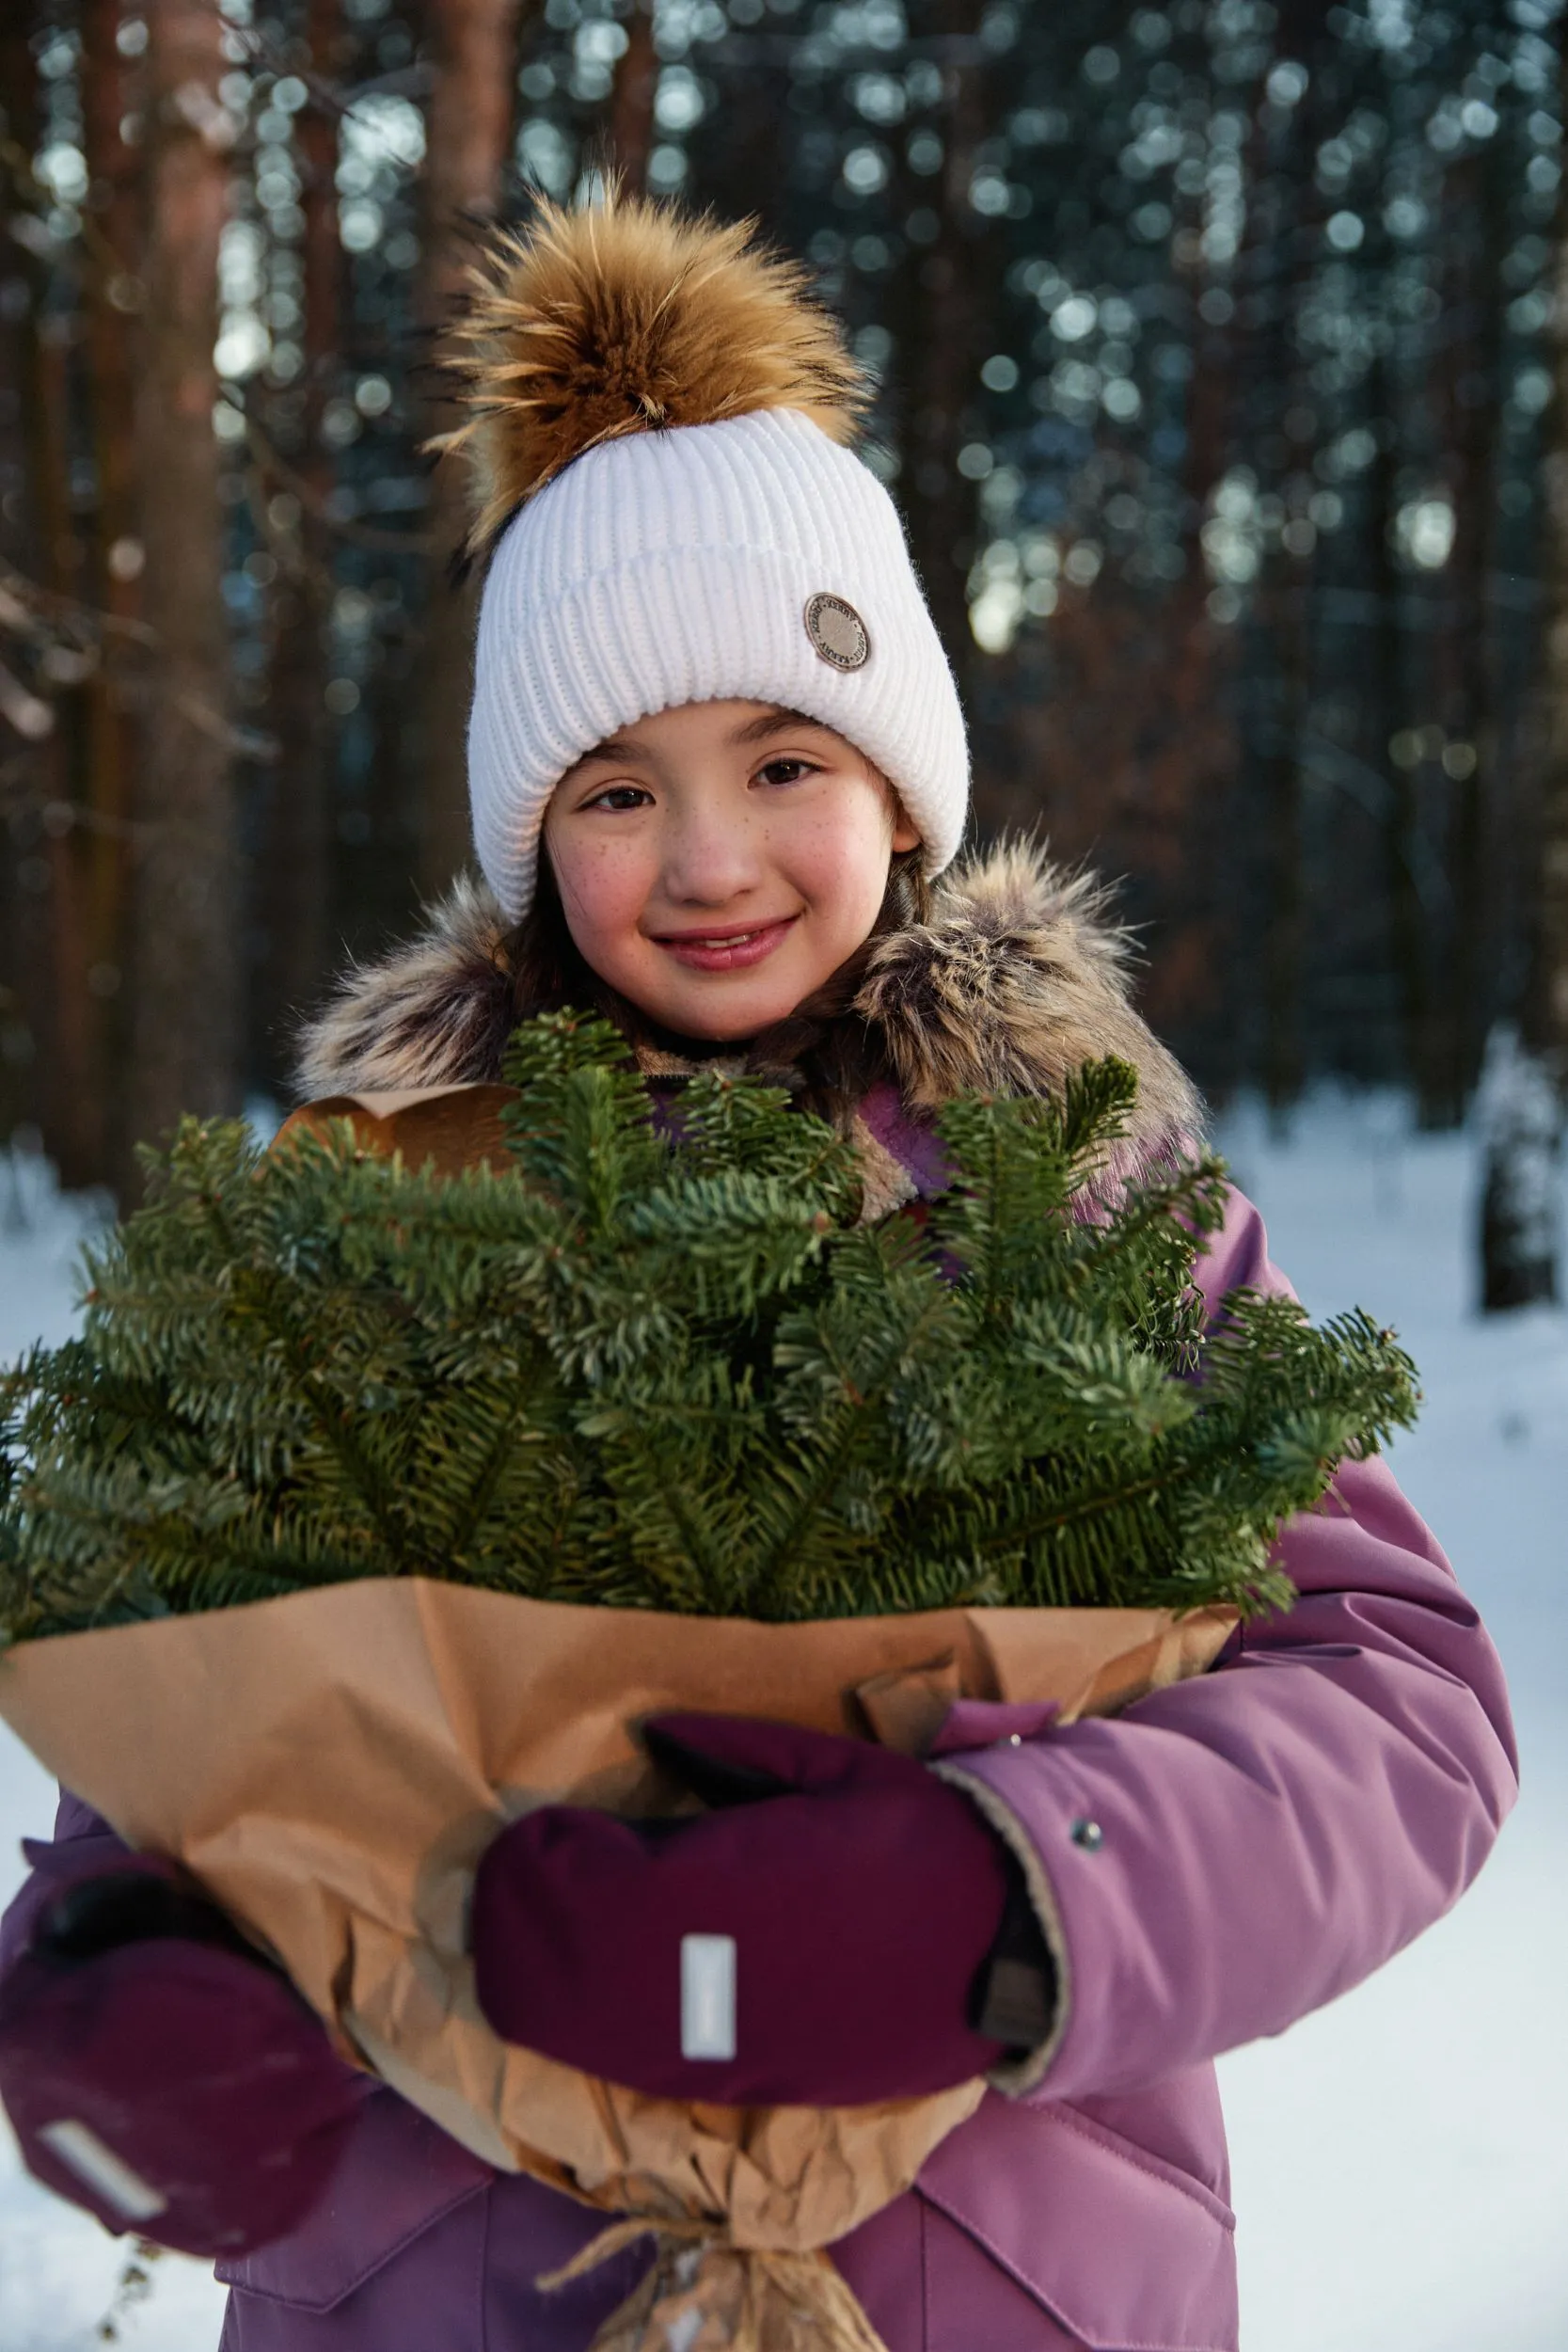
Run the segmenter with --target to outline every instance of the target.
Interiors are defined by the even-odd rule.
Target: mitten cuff
[[[1008,2043],[1010,2054],[990,2071],[988,2081],[1003,2094],[1017,2098],[1036,2090],[1046,2075],[1066,2033],[1070,2010],[1071,1981],[1068,1947],[1054,1893],[1037,1848],[1021,1822],[991,1787],[953,1761],[940,1760],[927,1768],[973,1802],[1008,1852],[1011,1885],[1022,1890],[1022,1907],[1012,1893],[993,1948],[982,2009],[982,2031]],[[1034,1968],[1034,1985],[1029,1984],[1032,1963],[1042,1952],[1049,1979]]]

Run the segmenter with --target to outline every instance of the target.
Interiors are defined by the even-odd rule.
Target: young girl
[[[890,2352],[1046,2352],[1065,2345],[1232,2352],[1238,2327],[1225,2145],[1212,2059],[1354,1985],[1451,1904],[1481,1864],[1514,1791],[1509,1724],[1497,1658],[1438,1550],[1380,1462],[1345,1467],[1324,1509],[1291,1524],[1280,1548],[1300,1600],[1234,1638],[1215,1670],[1109,1718],[1052,1729],[1039,1710],[958,1709],[939,1770],[783,1726],[686,1717],[654,1731],[711,1808],[652,1841],[600,1814],[557,1805],[510,1826],[481,1862],[471,1915],[477,1988],[491,2023],[509,2039],[645,2091],[725,2103],[869,2103],[989,2074],[991,2090],[905,2195],[832,2250]],[[947,875],[966,818],[963,720],[888,496],[847,447],[861,393],[850,360],[794,272],[731,230],[631,203],[541,219],[496,248],[462,330],[480,499],[470,554],[486,564],[469,751],[475,840],[489,889],[461,887],[417,946],[350,977],[305,1042],[307,1092],[495,1078],[509,1031],[544,1008],[592,1002],[617,1020],[656,1089],[715,1056],[773,1072],[855,1138],[873,1217],[941,1185],[928,1114],[959,1090],[1051,1089],[1087,1057],[1115,1051],[1141,1073],[1124,1173],[1181,1152],[1199,1124],[1192,1089],[1129,1004],[1123,946],[1093,890],[1017,846]],[[596,2233],[603,2217],[531,2179],[495,2173],[392,2092],[339,2063],[315,2018],[217,1912],[70,1799],[8,1923],[0,2006],[0,2088],[32,2169],[108,2224],[213,2255],[231,2288],[224,2352],[583,2352],[647,2260],[639,2248],[548,2294],[535,2284]],[[670,1969],[687,1931],[735,1937],[739,2033],[730,2058],[683,2050]],[[1212,1300],[1240,1282],[1280,1288],[1256,1212],[1238,1196],[1201,1271]]]

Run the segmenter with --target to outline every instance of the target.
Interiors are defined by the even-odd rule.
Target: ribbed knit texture
[[[510,919],[518,919],[532,898],[541,822],[555,784],[586,752],[641,718],[691,702],[742,698],[791,707],[846,736],[889,777],[921,835],[928,872],[937,873],[957,852],[967,811],[968,760],[964,723],[952,675],[916,580],[894,503],[869,469],[796,411],[768,410],[709,425],[637,434],[585,453],[518,514],[499,541],[482,596],[467,763],[475,845],[483,870]],[[842,672],[819,656],[805,628],[804,606],[819,591],[843,598],[862,616],[871,645],[863,668]]]

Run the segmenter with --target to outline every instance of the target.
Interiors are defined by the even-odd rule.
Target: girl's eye
[[[650,797],[641,787],[625,785],[609,787],[582,805],[588,809],[605,809],[617,813],[633,809],[648,802]]]
[[[800,756],[782,756],[768,762],[757,771],[757,781],[772,785],[785,786],[798,782],[803,777],[819,771],[813,762]]]

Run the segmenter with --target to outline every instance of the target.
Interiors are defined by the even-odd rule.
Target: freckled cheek
[[[846,825],[841,816],[837,821],[802,827],[791,846],[790,877],[796,887],[820,914],[849,923],[873,919],[884,895],[888,864],[888,843],[879,810],[873,809]]]
[[[578,850],[559,859],[556,876],[569,928],[578,946],[586,952],[590,942],[610,944],[634,933],[647,898],[648,882],[642,860],[611,844],[603,849]]]

